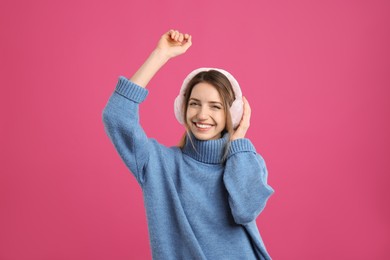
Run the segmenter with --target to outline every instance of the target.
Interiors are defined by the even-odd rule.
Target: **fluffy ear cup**
[[[229,80],[233,88],[235,95],[235,100],[230,108],[231,118],[232,118],[233,128],[236,129],[240,123],[243,113],[243,105],[242,94],[241,89],[236,79],[228,72],[222,69],[214,68],[198,68],[191,72],[187,76],[184,80],[179,93],[174,102],[174,109],[176,118],[180,124],[185,125],[184,118],[184,113],[183,109],[184,95],[185,91],[190,80],[197,74],[203,71],[216,70],[220,72],[226,76]]]
[[[233,127],[235,130],[238,126],[242,118],[243,112],[243,103],[242,97],[238,101],[237,97],[230,108],[231,117],[232,119]]]

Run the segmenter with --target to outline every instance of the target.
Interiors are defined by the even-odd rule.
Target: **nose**
[[[208,118],[207,109],[205,107],[201,107],[198,112],[197,115],[197,119],[200,120],[206,120]]]

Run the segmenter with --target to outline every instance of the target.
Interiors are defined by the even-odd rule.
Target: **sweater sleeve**
[[[115,90],[109,99],[103,111],[102,115],[105,131],[119,154],[126,165],[137,179],[138,183],[142,184],[144,178],[143,173],[143,169],[149,159],[149,150],[151,147],[150,141],[139,123],[139,103],[145,100],[148,93],[148,90],[137,85],[121,75],[118,81]]]
[[[233,217],[236,223],[243,225],[254,221],[264,208],[268,199],[275,191],[267,183],[268,174],[265,162],[261,155],[257,154],[255,148],[249,139],[241,138],[231,142],[228,153],[223,179],[224,183],[229,195],[229,203]]]

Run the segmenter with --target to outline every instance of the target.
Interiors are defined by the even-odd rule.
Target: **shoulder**
[[[184,160],[182,151],[179,147],[175,146],[168,147],[160,143],[155,139],[151,138],[150,141],[151,146],[149,158],[148,167],[156,168],[157,167],[163,171],[167,170],[171,171],[175,169],[181,168]]]
[[[150,144],[151,144],[153,148],[152,150],[160,156],[167,160],[171,158],[181,158],[182,156],[182,151],[180,147],[174,146],[167,146],[159,142],[154,138],[150,138]]]
[[[248,152],[257,154],[255,147],[251,141],[247,138],[239,138],[241,139],[236,139],[232,141],[229,143],[228,152],[228,157],[232,156],[239,153]]]

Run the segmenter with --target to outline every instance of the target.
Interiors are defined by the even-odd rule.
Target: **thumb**
[[[187,40],[182,46],[183,49],[187,50],[192,44],[192,36],[189,36]]]

